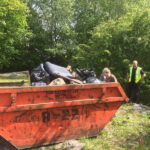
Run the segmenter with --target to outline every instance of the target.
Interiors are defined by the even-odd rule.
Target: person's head
[[[137,68],[138,64],[138,61],[137,60],[133,60],[133,67],[136,68]]]
[[[71,65],[68,65],[67,68],[68,71],[71,71],[72,68]]]
[[[109,77],[111,74],[111,72],[109,68],[104,68],[102,72],[103,75],[107,77]]]

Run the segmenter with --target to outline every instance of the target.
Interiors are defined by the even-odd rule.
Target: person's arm
[[[128,71],[126,76],[127,84],[129,81],[129,73]]]
[[[116,77],[114,75],[114,82],[118,82]]]
[[[112,81],[110,82],[118,82],[116,76],[113,74],[111,74],[111,77],[110,77]]]
[[[141,78],[142,81],[146,76],[146,74],[144,73]]]
[[[140,83],[146,76],[146,75],[142,69],[141,70],[141,79],[137,82]]]
[[[105,81],[105,77],[102,73],[100,76],[100,80],[103,81]]]
[[[126,80],[128,84],[129,82],[130,69],[128,69],[128,71],[126,75]]]

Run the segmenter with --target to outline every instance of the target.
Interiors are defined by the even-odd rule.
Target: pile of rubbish
[[[34,68],[31,72],[31,85],[34,86],[40,86],[49,85],[51,86],[56,85],[73,84],[78,84],[95,83],[101,83],[101,81],[100,80],[96,78],[96,76],[95,72],[91,69],[82,69],[76,68],[75,71],[71,71],[70,67],[64,67],[53,64],[49,62],[45,62],[44,64],[40,64],[37,68]]]

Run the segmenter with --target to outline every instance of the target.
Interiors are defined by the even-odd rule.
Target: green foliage
[[[150,100],[149,102],[150,92],[150,71],[148,72],[144,72],[146,73],[146,77],[144,81],[143,81],[141,85],[141,89],[142,89],[140,93],[140,98],[141,102],[142,102],[148,105],[149,107],[150,105]]]
[[[14,62],[17,57],[19,57],[24,53],[25,45],[27,41],[30,34],[29,33],[27,29],[28,26],[26,20],[27,17],[29,12],[27,8],[26,4],[19,0],[1,0],[0,5],[0,70],[6,70],[6,68],[8,68],[13,67],[11,66],[16,64]]]
[[[81,44],[77,47],[76,51],[76,55],[74,55],[73,59],[76,58],[81,65],[81,67],[85,67],[94,68],[99,77],[99,75],[101,70],[105,67],[109,67],[112,71],[117,77],[120,83],[125,87],[126,79],[126,74],[128,70],[129,66],[133,60],[137,59],[140,65],[145,71],[150,72],[150,66],[146,64],[150,64],[150,51],[149,53],[150,45],[150,9],[132,8],[126,14],[122,16],[117,19],[109,19],[108,21],[104,21],[97,25],[92,33],[92,37],[90,39],[87,44]],[[148,87],[150,79],[147,78],[147,83],[145,82],[142,86]],[[145,92],[150,90],[146,87]],[[148,97],[144,100],[148,101]],[[145,95],[142,99],[146,97]]]
[[[111,18],[115,18],[125,13],[126,9],[125,2],[127,1],[123,0],[100,0],[102,1],[96,0],[92,1],[86,0],[79,0],[81,1],[75,0],[74,9],[74,14],[75,30],[77,40],[78,44],[80,44],[87,43],[89,39],[91,36],[91,32],[96,25],[98,25],[98,23],[104,20],[107,20]]]
[[[149,114],[134,112],[135,108],[135,107],[129,104],[125,104],[124,106],[123,104],[116,114],[116,117],[111,120],[105,127],[97,137],[91,138],[83,138],[82,137],[81,142],[85,144],[84,150],[96,150],[100,149],[107,150],[126,150],[130,149],[139,150],[148,150],[150,145],[149,140],[150,142],[150,135],[149,137],[150,130],[150,126]],[[140,144],[140,139],[144,140],[142,141],[144,142]]]
[[[138,60],[140,66],[147,72],[147,77],[140,87],[142,87],[141,96],[142,101],[148,101],[147,95],[149,95],[149,84],[150,80],[148,76],[150,72],[150,18],[150,0],[100,0],[102,1],[96,0],[92,1],[88,0],[62,0],[37,0],[1,0],[0,7],[0,72],[6,72],[21,70],[30,70],[40,64],[48,60],[57,64],[64,65],[70,64],[74,67],[85,68],[91,68],[95,70],[98,77],[104,67],[109,67],[116,76],[125,89],[126,81],[125,77],[129,66],[134,59]]]
[[[39,61],[42,62],[48,60],[58,64],[66,64],[68,58],[72,53],[74,45],[74,32],[72,29],[72,13],[73,13],[72,9],[73,1],[71,0],[64,0],[63,4],[61,0],[54,0],[56,1],[50,0],[43,0],[39,1],[31,0],[27,0],[28,4],[29,7],[32,15],[29,17],[28,21],[30,28],[34,35],[31,39],[30,42],[30,46],[29,48],[32,53],[32,55],[37,56],[32,59],[38,66]]]

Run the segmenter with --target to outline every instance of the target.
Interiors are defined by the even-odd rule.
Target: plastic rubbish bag
[[[34,68],[31,72],[31,82],[37,82],[41,81],[47,84],[51,83],[50,82],[50,76],[46,71],[44,68],[43,64],[41,64],[36,68]]]

